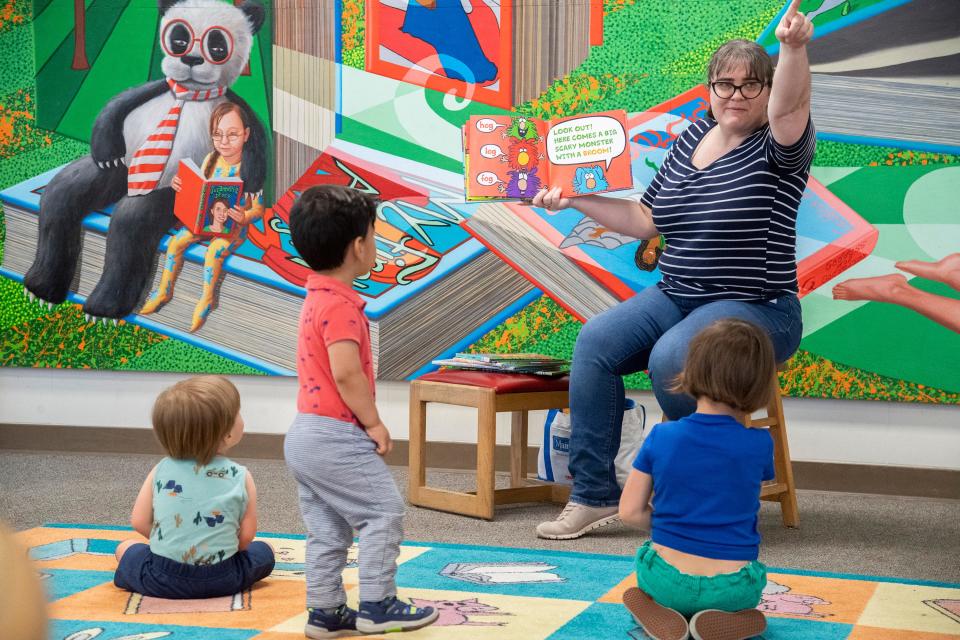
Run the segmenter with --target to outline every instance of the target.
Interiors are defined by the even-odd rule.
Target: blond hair
[[[211,375],[195,377],[184,380],[163,391],[155,401],[152,418],[154,432],[159,442],[170,457],[177,459],[192,459],[203,465],[208,464],[217,453],[224,439],[235,423],[240,410],[240,398],[236,387],[224,377]]]
[[[773,383],[777,368],[773,346],[766,332],[750,322],[737,319],[723,319],[713,323],[697,334],[690,342],[683,371],[677,378],[672,390],[684,392],[698,399],[704,398],[723,403],[739,411],[750,414],[768,405],[775,390]]]
[[[20,640],[44,640],[47,636],[46,598],[36,568],[28,557],[27,550],[17,541],[12,532],[0,522],[0,618],[3,622],[2,637]]]

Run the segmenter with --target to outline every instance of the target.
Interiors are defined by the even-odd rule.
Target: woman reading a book
[[[234,222],[226,237],[211,238],[205,254],[202,296],[195,306],[190,332],[196,331],[202,327],[210,313],[217,305],[218,288],[222,277],[224,260],[246,239],[248,225],[263,216],[262,194],[254,197],[247,196],[234,207],[224,206],[224,202],[211,208],[212,221],[204,231],[217,232],[224,229],[228,218]],[[250,135],[250,128],[243,111],[237,104],[227,101],[218,105],[211,114],[210,133],[214,149],[204,160],[201,169],[205,178],[240,175],[243,148]],[[144,315],[157,311],[172,298],[175,281],[183,265],[184,252],[202,238],[184,227],[169,242],[160,283],[139,312]],[[173,178],[171,186],[178,193],[183,185],[179,175]]]
[[[569,503],[557,519],[537,526],[538,537],[569,540],[617,520],[620,493],[613,464],[620,444],[624,397],[623,375],[648,369],[656,398],[668,418],[676,420],[695,412],[695,399],[670,390],[686,356],[688,343],[703,328],[722,318],[740,318],[759,326],[769,334],[780,363],[797,349],[801,336],[801,315],[796,274],[796,216],[814,152],[816,138],[810,116],[811,81],[806,46],[813,33],[812,23],[797,10],[801,0],[792,0],[775,33],[781,45],[777,70],[765,50],[754,42],[739,39],[725,43],[712,55],[707,72],[710,100],[709,116],[690,125],[678,138],[640,201],[591,195],[563,199],[558,188],[542,189],[532,204],[554,210],[573,207],[613,231],[644,240],[664,235],[667,245],[659,261],[663,281],[589,320],[580,332],[573,354],[570,388],[571,424],[570,459],[573,487]]]

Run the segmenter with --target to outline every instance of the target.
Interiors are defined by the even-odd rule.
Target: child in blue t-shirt
[[[132,539],[122,542],[116,549],[118,564],[114,580],[117,587],[150,596],[165,598],[207,598],[234,595],[271,574],[275,561],[273,549],[264,542],[253,540],[257,530],[256,489],[250,472],[223,455],[240,441],[244,430],[239,393],[232,383],[221,376],[203,376],[186,379],[163,391],[154,404],[152,419],[154,432],[167,454],[148,474],[134,504],[130,522],[136,531],[149,540],[149,545]]]
[[[757,561],[760,539],[757,525],[761,484],[774,478],[772,438],[766,429],[744,427],[747,416],[767,404],[776,391],[771,384],[777,367],[770,338],[757,326],[739,319],[719,320],[702,331],[690,342],[683,373],[677,378],[676,389],[697,398],[697,412],[680,420],[656,425],[644,441],[622,494],[618,511],[624,524],[651,531],[651,539],[639,548],[636,559],[638,587],[627,590],[623,602],[653,640],[683,640],[691,636],[697,640],[741,640],[761,634],[767,626],[763,614],[756,610],[766,581],[766,567]]]

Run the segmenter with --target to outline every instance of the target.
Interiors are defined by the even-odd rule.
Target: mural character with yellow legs
[[[249,225],[263,216],[262,194],[253,195],[247,194],[242,202],[226,210],[226,216],[235,222],[229,236],[212,238],[205,254],[203,277],[203,292],[195,308],[190,331],[195,332],[201,328],[212,310],[217,307],[219,285],[222,280],[224,261],[245,241]],[[210,130],[214,151],[205,157],[201,170],[206,178],[240,175],[243,148],[250,135],[250,127],[245,113],[235,103],[225,102],[217,106],[211,115]],[[157,311],[172,298],[174,284],[182,268],[184,252],[201,238],[184,227],[169,242],[160,283],[156,291],[152,293],[139,313],[145,315]],[[171,186],[175,191],[180,191],[182,184],[179,176],[173,179]]]

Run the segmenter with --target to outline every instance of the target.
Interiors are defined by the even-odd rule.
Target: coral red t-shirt
[[[298,338],[298,357],[297,368],[299,385],[297,407],[299,412],[325,416],[363,426],[341,398],[331,371],[328,347],[335,342],[349,340],[357,343],[363,371],[369,381],[371,392],[375,394],[375,381],[368,320],[363,311],[365,303],[349,285],[329,276],[312,273],[306,283],[307,294],[301,311]]]

